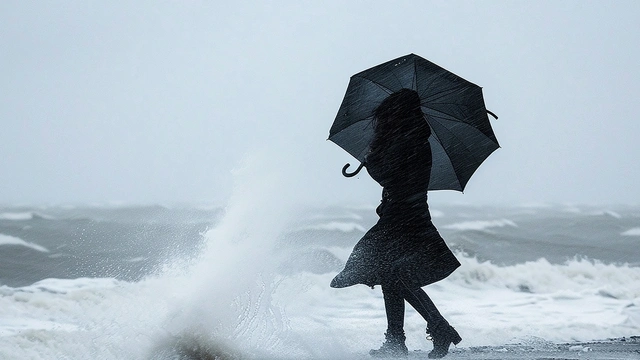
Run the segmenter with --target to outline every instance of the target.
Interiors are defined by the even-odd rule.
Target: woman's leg
[[[458,344],[462,339],[455,329],[452,327],[440,313],[427,294],[420,288],[411,290],[405,286],[402,294],[409,304],[426,320],[428,325],[427,332],[431,337],[434,343],[434,349],[428,355],[429,358],[441,358],[447,355],[450,344]]]
[[[387,332],[393,334],[403,334],[405,306],[402,288],[394,284],[390,284],[386,285],[382,285],[383,298],[387,317]]]
[[[411,290],[406,287],[403,287],[402,295],[407,301],[425,320],[429,326],[438,326],[439,324],[446,323],[446,321],[430,298],[422,288],[419,288]]]
[[[405,344],[404,325],[404,318],[405,306],[402,288],[395,284],[390,284],[381,285],[382,287],[385,309],[387,317],[387,330],[385,334],[385,341],[379,349],[371,350],[370,353],[373,357],[382,357],[386,358],[393,357],[404,357],[408,356],[408,350]]]

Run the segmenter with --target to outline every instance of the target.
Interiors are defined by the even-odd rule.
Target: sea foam
[[[501,219],[497,220],[481,220],[460,222],[447,225],[443,226],[443,229],[455,230],[464,231],[468,231],[472,230],[481,231],[497,227],[504,227],[506,226],[517,227],[516,223],[510,220],[506,219]]]

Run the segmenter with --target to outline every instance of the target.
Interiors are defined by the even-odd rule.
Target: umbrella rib
[[[435,118],[436,119],[432,119],[432,121],[436,122],[440,125],[450,134],[457,140],[459,144],[463,144],[462,145],[472,158],[473,157],[476,161],[479,160],[479,159],[463,141],[461,141],[460,137],[455,134],[455,133],[451,131],[443,124]],[[434,134],[434,137],[438,138],[438,140],[442,146],[442,144],[437,135]]]
[[[425,105],[420,105],[423,107],[429,110],[429,116],[432,116],[442,118],[448,117],[452,118],[447,120],[455,121],[467,124],[470,124],[468,123],[459,119],[459,117],[441,110]],[[451,105],[455,105],[457,104],[453,104]]]
[[[397,82],[400,86],[400,88],[404,88],[402,81],[397,75],[396,72],[392,71],[389,72],[394,76],[394,77]],[[414,63],[414,77],[415,75],[415,60]],[[390,93],[389,91],[390,94],[394,92],[389,89]],[[406,59],[407,58],[403,59],[406,60]]]
[[[428,91],[428,90],[434,82],[440,78],[440,75],[436,75],[438,76],[431,76],[431,81],[425,86],[424,91]],[[434,65],[439,68],[443,70],[448,72],[448,70],[440,68],[440,67],[430,62],[425,60],[428,63],[426,64]],[[423,95],[423,94],[419,93],[419,94],[422,99]],[[417,77],[417,68],[415,71]],[[414,65],[416,65],[416,62],[414,62]]]
[[[357,159],[363,161],[362,159],[365,151],[367,150],[367,146],[363,147],[365,148],[355,149],[351,148],[353,152],[349,149],[343,146],[338,142],[336,142],[336,137],[339,137],[341,134],[350,132],[352,127],[360,125],[360,123],[365,122],[363,128],[357,131],[363,132],[361,131],[367,132],[366,131],[371,125],[371,117],[368,117],[353,123],[341,130],[329,136],[328,140],[332,141],[340,146]]]
[[[450,117],[452,119],[446,119],[448,120],[455,121],[469,125],[475,127],[473,125],[466,121],[462,120],[458,117],[454,115],[449,113],[429,106],[423,105],[422,106],[426,108],[431,112],[436,114],[430,114],[431,116],[443,118],[444,120],[444,116]],[[460,105],[452,103],[451,105]],[[438,103],[441,104],[445,104],[443,103]]]
[[[427,101],[431,103],[436,103],[437,101],[438,100],[443,98],[465,87],[463,86],[465,85],[460,85],[450,88],[444,89],[441,91],[433,93],[429,98],[430,99],[424,99]]]
[[[462,120],[455,116],[439,110],[428,108],[430,110],[439,114],[429,114],[434,119],[440,119],[448,121],[454,121],[460,124],[463,124],[478,131],[488,138],[490,141],[499,146],[498,142],[493,131],[489,125],[489,129],[482,129],[484,124],[477,122],[469,117]],[[464,121],[469,118],[471,120]]]
[[[461,121],[456,117],[451,115],[434,109],[429,109],[451,117],[454,119],[449,119],[444,117],[440,115],[433,114],[427,115],[435,121],[435,119],[441,119],[447,121],[457,122],[464,125],[477,130],[487,137],[487,139],[494,143],[494,144],[499,145],[495,136],[491,131],[490,135],[485,133],[484,131],[478,128],[479,124],[475,124],[463,121]],[[442,123],[438,121],[439,125]]]
[[[394,71],[391,71],[391,73],[394,77],[398,84],[400,84],[401,89],[403,86],[402,87],[402,82],[401,80]]]
[[[372,115],[367,116],[367,117],[359,119],[350,123],[346,126],[340,129],[334,133],[330,134],[329,139],[330,139],[337,134],[341,133],[353,126],[354,126],[359,123],[364,121],[368,121],[371,122],[372,120]]]
[[[462,185],[460,179],[457,174],[455,170],[455,167],[453,163],[449,157],[447,155],[446,159],[447,159],[449,164],[450,164],[456,179],[459,187],[462,189]],[[433,137],[437,143],[438,143],[445,153],[446,153],[445,147],[439,137],[434,133],[433,132]]]
[[[468,104],[463,104],[452,102],[428,102],[431,104],[448,105],[454,105],[462,107],[472,107]],[[424,106],[426,106],[425,104]]]
[[[448,112],[431,107],[427,106],[423,106],[428,109],[432,112],[445,115],[454,119],[459,122],[467,124],[471,124],[469,122],[465,121],[467,117],[462,118],[461,116],[457,116]],[[454,105],[457,109],[463,113],[467,113],[471,108],[472,107],[468,106],[452,103],[440,103],[438,104],[445,105]]]
[[[397,82],[400,84],[400,85],[402,89],[402,82],[398,76],[394,73],[392,72],[393,75]]]
[[[360,78],[368,81],[374,84],[389,94],[391,94],[394,92],[392,91],[383,85],[378,82],[375,81],[361,76],[357,76]]]
[[[419,95],[420,97],[420,92],[418,91],[417,72],[417,63],[414,59],[413,65],[414,69],[412,81],[412,87]]]
[[[438,79],[434,77],[428,84],[427,83],[424,89],[424,90],[426,93],[433,83]],[[423,96],[424,95],[419,92],[420,97],[422,98]]]

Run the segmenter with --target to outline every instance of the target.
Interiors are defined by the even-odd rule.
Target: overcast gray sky
[[[433,201],[514,204],[539,202],[593,204],[640,203],[639,133],[640,56],[640,2],[636,1],[225,1],[1,1],[0,14],[0,204],[51,204],[105,202],[148,203],[193,202],[223,204],[228,198],[233,181],[232,170],[245,155],[258,151],[276,158],[290,177],[290,195],[306,202],[376,203],[380,188],[365,173],[348,180],[340,175],[341,166],[354,159],[326,138],[352,74],[407,53],[416,53],[483,87],[487,107],[501,117],[492,124],[502,147],[481,166],[463,193],[439,192],[432,194]]]

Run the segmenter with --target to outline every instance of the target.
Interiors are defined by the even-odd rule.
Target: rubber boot
[[[387,331],[385,334],[385,341],[379,349],[370,350],[370,355],[377,358],[408,357],[408,350],[405,344],[405,340],[406,338],[403,332],[398,334],[393,334]]]
[[[447,355],[451,344],[456,345],[462,341],[462,339],[456,330],[446,322],[445,322],[431,328],[427,328],[427,339],[431,338],[435,348],[428,354],[428,358],[433,359],[438,359]]]

